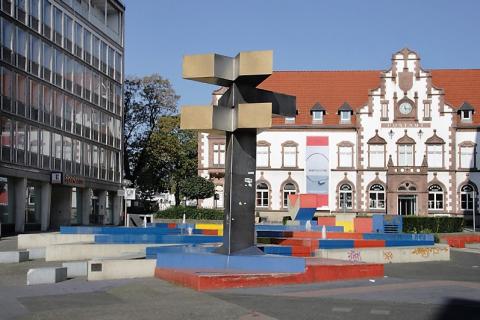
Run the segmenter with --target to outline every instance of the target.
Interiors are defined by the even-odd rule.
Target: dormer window
[[[312,117],[313,121],[319,122],[323,122],[323,112],[321,111],[313,111],[312,113]]]
[[[321,123],[323,123],[325,112],[326,114],[325,108],[317,102],[310,110],[310,112],[312,116],[312,123],[316,124]]]
[[[462,120],[463,121],[471,121],[472,119],[472,111],[468,110],[466,110],[461,112]]]
[[[472,122],[473,115],[474,109],[468,102],[464,102],[457,112],[458,112],[460,116],[461,122]]]
[[[338,114],[340,115],[340,123],[343,124],[351,123],[351,115],[353,114],[353,110],[349,104],[345,102],[338,110]]]
[[[340,119],[342,123],[350,123],[351,119],[351,112],[349,111],[341,111],[340,114]]]

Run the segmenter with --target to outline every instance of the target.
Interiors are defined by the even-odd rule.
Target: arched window
[[[256,203],[257,207],[269,207],[269,188],[267,184],[262,182],[262,183],[257,184],[256,189]]]
[[[435,210],[439,210],[444,208],[444,197],[443,190],[439,185],[433,184],[435,185],[431,185],[428,189],[428,209]]]
[[[289,182],[290,183],[286,183],[283,187],[282,193],[283,195],[283,206],[284,208],[288,207],[289,203],[289,195],[298,193],[294,184]]]
[[[369,192],[369,208],[374,209],[384,209],[385,207],[385,190],[382,184],[374,184],[370,187]]]
[[[468,184],[464,185],[461,189],[461,210],[473,210],[474,204],[474,199],[476,195],[475,190],[472,185]]]
[[[342,209],[352,209],[353,207],[353,198],[352,187],[348,184],[344,184],[340,186],[339,191],[339,208]]]

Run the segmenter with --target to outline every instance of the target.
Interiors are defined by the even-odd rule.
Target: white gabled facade
[[[405,49],[393,55],[390,70],[378,72],[378,85],[359,90],[358,86],[365,86],[360,77],[374,77],[377,72],[352,73],[352,83],[338,78],[336,72],[319,72],[322,78],[310,78],[300,72],[274,72],[272,81],[263,86],[273,90],[296,95],[298,115],[295,119],[275,120],[271,129],[259,131],[257,137],[257,210],[261,215],[280,220],[285,214],[288,193],[311,193],[312,187],[328,184],[327,201],[319,202],[318,213],[335,213],[350,212],[360,214],[372,213],[429,215],[440,214],[471,216],[477,205],[477,187],[480,183],[478,170],[479,158],[477,151],[478,129],[475,108],[469,101],[477,99],[476,93],[469,94],[467,90],[458,90],[459,83],[449,76],[460,78],[471,85],[476,92],[480,91],[480,70],[450,70],[428,71],[421,68],[420,59],[415,52]],[[200,133],[199,138],[199,174],[215,181],[220,200],[206,199],[201,204],[206,207],[222,207],[223,159],[224,137]],[[334,105],[328,91],[329,79],[333,90],[340,86],[345,86],[337,100],[347,103]],[[316,141],[323,140],[325,156],[316,158],[315,146],[307,145],[307,141]],[[327,169],[327,177],[321,181],[311,175],[317,166]],[[300,88],[317,85],[319,89],[308,92]],[[347,102],[361,99],[364,103],[349,106]],[[214,95],[214,104],[222,92],[221,88]],[[446,87],[436,87],[437,81],[443,83]],[[338,72],[343,77],[348,77],[348,72]],[[290,78],[292,83],[290,87],[284,85]],[[300,76],[305,83],[297,83]],[[327,100],[325,108],[322,99]]]

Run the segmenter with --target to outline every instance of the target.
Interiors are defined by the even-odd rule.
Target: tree
[[[125,80],[124,87],[124,153],[124,162],[125,178],[138,185],[137,179],[148,161],[147,148],[149,142],[160,117],[175,114],[177,111],[177,104],[179,97],[175,92],[168,79],[163,79],[158,73],[140,78],[136,77],[129,77]]]
[[[181,192],[180,181],[197,177],[197,135],[194,131],[180,130],[179,125],[180,120],[178,116],[165,116],[158,119],[157,125],[153,131],[145,150],[145,154],[146,160],[141,168],[137,172],[136,180],[142,192],[146,195],[150,195],[156,192],[170,192],[175,194],[176,205],[180,205],[180,196]]]
[[[198,200],[208,198],[213,196],[215,192],[215,187],[214,183],[202,177],[197,175],[188,179],[182,180],[180,183],[180,191],[183,196],[190,200],[195,199],[198,206]]]

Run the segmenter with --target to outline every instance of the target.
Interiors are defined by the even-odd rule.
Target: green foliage
[[[442,233],[463,232],[464,219],[460,217],[428,217],[408,216],[403,218],[403,232],[410,233]]]
[[[215,192],[215,187],[214,183],[200,176],[196,175],[188,179],[183,180],[179,182],[180,193],[188,199],[196,199],[198,203],[198,199],[203,199],[208,198],[213,196]]]
[[[206,209],[193,207],[189,207],[177,206],[178,207],[173,207],[156,213],[155,218],[162,219],[182,219],[184,214],[186,215],[186,219],[203,220],[223,220],[223,210],[211,209]]]
[[[148,146],[160,118],[164,116],[169,116],[177,112],[177,102],[179,98],[168,80],[163,78],[158,74],[142,77],[129,77],[125,80],[124,87],[124,162],[125,178],[131,181],[145,193],[149,191],[152,181],[147,178],[152,166],[149,161]],[[147,182],[147,188],[143,185]]]

